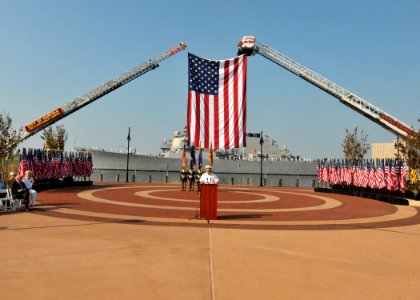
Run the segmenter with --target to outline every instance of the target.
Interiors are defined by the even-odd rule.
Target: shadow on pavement
[[[218,216],[217,219],[220,220],[226,220],[241,219],[245,219],[260,218],[264,216],[269,216],[271,215],[263,214],[236,214],[234,215],[228,215]]]

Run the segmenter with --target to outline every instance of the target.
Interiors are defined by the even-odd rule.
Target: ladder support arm
[[[182,42],[181,43],[171,48],[165,52],[151,59],[136,67],[109,81],[81,96],[73,100],[50,112],[25,126],[25,131],[21,139],[7,148],[10,149],[40,131],[80,109],[108,94],[133,80],[158,67],[160,62],[184,50],[188,46]]]
[[[415,132],[411,127],[375,106],[362,98],[338,85],[324,77],[298,63],[281,53],[262,43],[255,45],[251,54],[259,54],[303,79],[331,95],[338,99],[342,103],[373,121],[394,134],[404,137],[405,136],[411,135]],[[249,48],[245,49],[249,51]]]

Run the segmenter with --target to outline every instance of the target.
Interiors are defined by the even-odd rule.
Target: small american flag
[[[376,185],[378,189],[382,189],[382,188],[386,187],[385,179],[384,166],[382,161],[379,161],[378,166],[376,172]]]

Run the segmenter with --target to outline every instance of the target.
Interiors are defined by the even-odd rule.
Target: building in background
[[[396,141],[391,143],[372,143],[371,147],[372,157],[373,160],[380,159],[395,159],[396,157],[397,151],[395,147],[395,145]]]

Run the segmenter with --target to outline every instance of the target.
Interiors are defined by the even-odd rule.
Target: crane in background
[[[362,98],[309,69],[274,49],[262,43],[256,43],[254,36],[244,36],[238,45],[238,55],[243,54],[248,56],[252,55],[259,54],[303,79],[338,99],[342,103],[366,117],[399,137],[405,137],[414,133],[413,129],[409,126],[396,118],[385,112]]]

